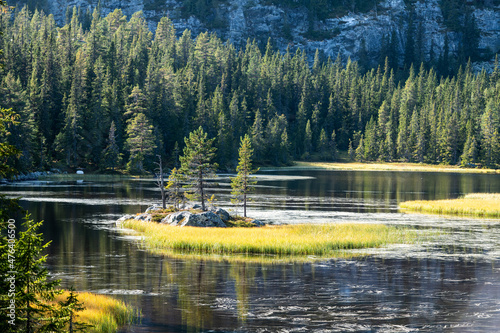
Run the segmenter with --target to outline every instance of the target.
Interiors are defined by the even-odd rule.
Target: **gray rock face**
[[[177,226],[182,221],[189,217],[189,216],[193,214],[187,211],[183,211],[179,212],[176,212],[169,215],[163,219],[161,221],[162,224],[168,224],[173,226]]]
[[[369,58],[375,63],[380,53],[383,38],[394,30],[397,37],[397,43],[400,53],[404,50],[408,25],[409,9],[403,0],[389,0],[381,1],[368,12],[356,14],[350,13],[344,16],[311,22],[315,31],[324,33],[326,37],[319,40],[312,40],[307,37],[309,26],[309,15],[305,6],[287,6],[267,5],[269,1],[259,0],[227,0],[221,2],[216,10],[224,23],[211,30],[224,40],[229,39],[238,47],[245,46],[247,39],[267,40],[270,36],[278,49],[285,51],[287,47],[305,49],[311,57],[316,49],[333,58],[340,52],[345,59],[349,56],[353,59],[358,59],[362,38],[366,43],[366,48]],[[183,0],[106,0],[101,2],[102,14],[106,15],[119,7],[129,19],[134,12],[142,10],[151,30],[155,30],[157,24],[162,16],[168,16],[173,22],[179,35],[186,29],[190,29],[194,36],[211,28],[202,22],[203,18],[193,16],[186,18],[182,16]],[[445,25],[438,0],[415,1],[415,26],[422,25],[424,36],[423,54],[427,59],[432,45],[436,56],[440,54],[444,46],[445,33],[448,33],[450,52],[457,52],[460,40],[459,34],[449,32]],[[475,8],[474,15],[481,31],[480,48],[484,49],[488,48],[495,52],[500,51],[500,6],[486,8]],[[79,6],[84,10],[88,8],[95,8],[99,0],[53,0],[48,2],[50,11],[60,25],[64,23],[66,6]],[[18,0],[21,4],[27,0]]]
[[[116,221],[116,224],[119,225],[125,221],[125,220],[134,219],[134,216],[132,215],[125,215],[123,216]]]
[[[151,213],[155,211],[161,210],[163,208],[155,205],[152,206],[147,208],[145,212],[146,213]]]
[[[256,225],[254,226],[261,227],[265,225],[266,224],[258,220],[253,220],[250,222]]]
[[[220,217],[220,218],[223,222],[227,222],[230,218],[230,214],[225,210],[221,208],[216,208],[211,210],[214,213],[218,216]]]
[[[138,215],[134,217],[135,220],[139,220],[143,221],[150,222],[152,218],[151,215],[151,214],[144,213],[139,215]]]
[[[181,220],[180,226],[208,227],[226,227],[225,223],[221,219],[219,216],[214,213],[209,211],[210,212],[205,212],[197,214],[191,214],[186,217],[182,222]]]
[[[164,218],[161,222],[163,224],[168,224],[174,226],[180,226],[209,227],[226,227],[226,225],[220,217],[213,212],[205,212],[197,214],[193,214],[187,211],[182,211],[171,214]]]

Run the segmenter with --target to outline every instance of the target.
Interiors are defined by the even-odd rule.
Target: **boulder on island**
[[[127,220],[132,219],[135,217],[132,215],[127,215],[129,214],[125,215],[118,219],[116,223],[119,225],[120,224]]]
[[[181,211],[169,215],[162,220],[161,223],[176,226],[212,227],[226,227],[226,225],[220,217],[211,211],[194,214],[190,212],[186,211]]]
[[[221,208],[214,208],[210,210],[210,211],[214,213],[218,216],[220,217],[220,218],[223,222],[227,222],[230,218],[230,214],[225,210]]]
[[[150,222],[152,219],[152,218],[151,214],[144,213],[142,214],[137,215],[133,218],[136,220],[141,220],[146,222]]]
[[[260,227],[264,226],[266,224],[258,220],[255,219],[253,220],[249,223],[253,223],[255,226]]]
[[[168,215],[164,218],[162,219],[160,223],[163,224],[168,224],[174,226],[178,226],[181,221],[186,219],[189,215],[193,214],[188,211],[179,211],[181,212],[176,212]]]
[[[162,207],[155,205],[152,206],[147,208],[145,212],[146,213],[154,213],[152,212],[157,211],[162,209]]]

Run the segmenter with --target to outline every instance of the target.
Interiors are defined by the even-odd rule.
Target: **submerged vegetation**
[[[132,229],[144,234],[144,243],[147,248],[155,252],[162,251],[169,252],[203,254],[229,254],[306,256],[310,255],[321,256],[334,256],[339,251],[367,248],[378,247],[392,243],[404,243],[416,241],[416,233],[412,231],[383,225],[351,224],[311,224],[267,226],[256,228],[216,228],[176,227],[134,220],[128,220],[123,223],[123,227]]]
[[[500,193],[471,193],[473,194],[468,194],[461,198],[445,200],[419,201],[409,201],[401,203],[399,207],[409,212],[417,212],[439,214],[458,215],[462,215],[482,217],[500,218]]]

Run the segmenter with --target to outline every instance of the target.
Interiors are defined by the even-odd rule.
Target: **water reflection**
[[[151,255],[140,249],[133,237],[125,237],[114,228],[113,222],[123,214],[140,212],[159,197],[152,180],[109,179],[53,182],[36,182],[0,187],[1,191],[13,196],[23,195],[22,204],[32,212],[34,218],[45,220],[43,232],[53,242],[49,250],[49,269],[53,276],[62,279],[63,286],[113,295],[125,300],[142,309],[144,316],[141,324],[123,330],[127,332],[206,332],[212,330],[231,332],[333,331],[338,332],[496,332],[500,324],[500,226],[498,220],[480,220],[399,214],[396,208],[399,201],[415,199],[438,199],[452,197],[471,192],[500,192],[500,179],[494,175],[440,174],[425,173],[301,171],[299,177],[295,177],[296,172],[279,172],[277,177],[263,175],[251,209],[252,215],[275,223],[334,222],[354,221],[366,223],[383,223],[442,229],[447,233],[436,241],[412,246],[396,246],[369,251],[370,257],[305,264],[265,264],[195,260]],[[228,182],[222,178],[218,180],[219,204],[228,205]]]

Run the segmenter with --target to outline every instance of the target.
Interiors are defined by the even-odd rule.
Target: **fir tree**
[[[168,196],[173,203],[175,209],[178,210],[181,202],[184,200],[184,195],[181,189],[182,187],[182,183],[186,180],[184,174],[178,170],[175,166],[171,171],[167,183],[166,189],[168,193]]]
[[[53,280],[48,278],[48,272],[45,266],[47,255],[43,255],[50,242],[44,244],[43,235],[39,232],[42,222],[32,221],[27,213],[22,228],[16,229],[16,241],[11,251],[8,244],[13,244],[8,241],[9,237],[7,223],[2,220],[1,226],[0,248],[1,270],[2,276],[13,276],[8,271],[15,272],[15,293],[16,317],[10,323],[5,311],[1,313],[0,329],[4,332],[67,332],[67,315],[69,311],[74,312],[80,311],[80,308],[73,306],[79,302],[74,294],[69,304],[55,304],[54,299],[61,291],[55,288],[59,286],[60,280]],[[2,295],[8,295],[9,285],[9,280],[2,280]],[[2,308],[6,309],[9,298],[1,298]],[[15,254],[15,260],[8,260],[8,253]]]
[[[365,152],[364,139],[362,134],[358,145],[358,146],[355,151],[355,155],[356,161],[360,162],[364,161],[365,157]]]
[[[143,166],[145,157],[152,155],[155,148],[156,148],[155,141],[153,134],[153,127],[143,113],[138,113],[129,123],[126,130],[128,137],[126,141],[126,145],[130,153],[129,163],[127,165],[127,169],[130,171],[135,171],[144,172],[144,168]]]
[[[184,155],[180,156],[181,166],[181,172],[185,174],[194,194],[189,197],[193,199],[199,198],[201,202],[202,210],[206,208],[205,203],[207,198],[206,189],[206,178],[215,177],[215,171],[219,165],[212,162],[217,149],[211,146],[215,139],[207,139],[207,135],[200,126],[198,129],[190,133],[189,137],[185,138],[185,147],[183,151]]]
[[[253,150],[251,146],[250,136],[246,135],[241,140],[239,151],[239,162],[237,168],[237,176],[231,179],[232,194],[235,198],[233,202],[238,202],[241,200],[243,203],[243,216],[246,218],[248,194],[252,191],[253,187],[257,182],[252,179],[251,174],[257,173],[258,169],[252,169],[252,160]]]
[[[108,143],[106,147],[102,153],[102,160],[103,160],[102,164],[112,168],[113,172],[116,166],[121,164],[122,159],[116,139],[116,127],[114,121],[111,124],[108,136]]]
[[[310,120],[308,120],[305,128],[304,143],[304,148],[303,159],[309,159],[312,151],[312,133]]]

